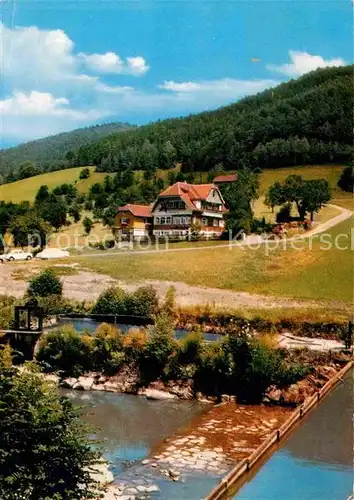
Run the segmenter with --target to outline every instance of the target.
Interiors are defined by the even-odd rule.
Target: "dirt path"
[[[64,295],[69,298],[88,302],[95,301],[102,292],[110,286],[115,285],[120,286],[128,291],[133,291],[140,286],[151,285],[156,288],[160,299],[163,299],[169,286],[174,286],[176,290],[176,301],[181,306],[203,306],[208,305],[219,308],[251,309],[298,308],[319,308],[325,306],[317,301],[305,301],[232,291],[214,288],[207,288],[188,285],[182,282],[148,280],[132,283],[116,280],[108,276],[89,271],[82,270],[74,264],[73,274],[61,277],[64,287]],[[14,263],[5,264],[0,266],[0,295],[11,295],[20,298],[25,294],[28,280],[34,275],[38,274],[43,267],[43,263],[40,267],[35,261],[27,264]],[[338,309],[347,309],[345,304],[336,303],[331,305]]]

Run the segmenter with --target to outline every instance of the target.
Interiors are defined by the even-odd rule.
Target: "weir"
[[[239,463],[214,489],[208,496],[207,500],[231,498],[249,500],[256,500],[270,498],[274,500],[308,498],[314,499],[330,498],[334,500],[348,497],[352,487],[352,451],[353,447],[352,416],[353,371],[351,362],[329,382],[319,392],[317,398],[320,403],[316,403],[315,398],[311,398],[304,411],[301,407],[283,427],[288,427],[287,435],[283,443],[264,445],[254,460],[245,460],[245,464]],[[323,402],[320,400],[331,391]],[[312,407],[313,411],[304,416]]]

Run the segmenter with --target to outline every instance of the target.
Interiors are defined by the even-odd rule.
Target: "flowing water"
[[[250,481],[246,483],[233,498],[240,500],[345,500],[352,494],[353,482],[353,373],[348,373],[345,378],[321,404],[306,417],[303,423],[287,440],[278,452],[274,454]]]
[[[199,499],[210,491],[220,477],[215,475],[191,474],[182,482],[173,482],[154,472],[140,465],[140,461],[150,455],[156,445],[162,440],[188,425],[194,418],[208,410],[211,406],[192,401],[169,400],[161,401],[152,401],[140,396],[109,393],[96,391],[84,392],[61,390],[61,394],[66,395],[78,406],[83,406],[84,420],[97,428],[95,435],[98,440],[102,440],[101,448],[104,456],[110,463],[110,469],[114,475],[117,483],[123,480],[134,481],[148,478],[160,487],[160,493],[154,493],[153,497],[163,499]]]

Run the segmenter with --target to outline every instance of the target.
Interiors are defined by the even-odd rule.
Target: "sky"
[[[160,119],[214,109],[301,75],[318,67],[352,64],[352,1],[345,0],[129,0],[0,0],[1,17],[0,48],[1,89],[0,94],[0,132],[3,147],[94,124],[121,121],[139,125]]]

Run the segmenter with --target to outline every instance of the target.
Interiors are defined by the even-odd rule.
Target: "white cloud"
[[[69,107],[70,101],[63,97],[56,98],[52,95],[53,94],[35,91],[29,92],[31,93],[14,92],[13,96],[0,101],[0,112],[3,118],[8,115],[19,116],[57,116],[76,119],[84,119],[88,118],[88,114],[79,110],[74,110]]]
[[[88,75],[83,71],[84,67],[90,68],[90,73],[106,73],[127,74],[135,76],[143,75],[149,68],[144,58],[140,56],[136,57],[127,57],[125,61],[112,51],[105,54],[91,54],[75,53],[75,47],[74,43],[63,30],[42,30],[34,26],[30,27],[17,27],[10,29],[0,22],[0,43],[1,77],[10,90],[17,88],[24,90],[30,90],[35,89],[41,91],[60,89],[63,93],[70,92],[75,86],[80,88],[94,86],[100,78],[96,75]]]
[[[347,63],[342,58],[326,59],[319,55],[313,55],[306,52],[296,51],[290,50],[289,53],[290,62],[282,65],[267,65],[267,69],[273,71],[289,76],[295,77],[300,76],[315,69],[328,67],[343,66]]]
[[[104,54],[89,54],[81,53],[77,55],[88,68],[97,72],[104,73],[129,74],[136,76],[145,74],[149,68],[144,58],[140,56],[134,57],[127,57],[125,61],[121,59],[118,55],[113,52],[108,52]]]
[[[193,82],[186,82],[178,83],[174,81],[166,81],[161,85],[159,85],[159,88],[176,92],[186,92],[197,91],[201,89],[201,85],[197,83]]]
[[[81,126],[86,125],[87,122],[94,122],[105,116],[101,111],[88,109],[88,110],[77,109],[71,108],[69,99],[62,97],[55,97],[49,93],[33,91],[28,93],[20,92],[15,92],[12,96],[0,101],[0,130],[2,138],[11,139],[31,140],[31,139],[45,136]]]
[[[149,67],[146,62],[144,58],[140,56],[135,56],[137,57],[127,57],[127,64],[129,69],[129,73],[133,75],[141,75],[146,73],[149,69]]]
[[[177,95],[180,99],[197,101],[204,100],[207,107],[209,103],[213,107],[221,103],[231,102],[244,96],[262,91],[267,88],[277,85],[279,82],[270,79],[254,80],[241,80],[229,78],[214,80],[208,80],[197,82],[184,82],[166,81],[158,88],[169,91]]]

